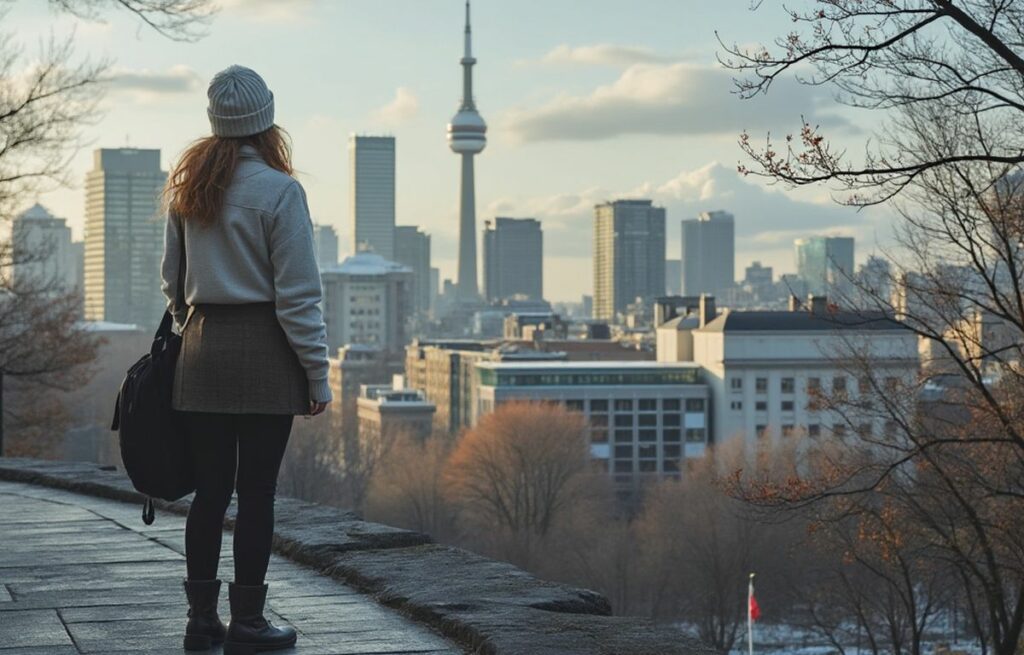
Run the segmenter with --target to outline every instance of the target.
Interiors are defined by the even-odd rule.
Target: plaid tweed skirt
[[[307,376],[276,317],[274,303],[232,304],[198,304],[192,307],[182,335],[183,340],[175,371],[172,405],[174,409],[184,411],[242,414],[280,414],[301,415],[309,413],[309,397]]]

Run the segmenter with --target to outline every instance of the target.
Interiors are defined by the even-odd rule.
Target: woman
[[[170,176],[165,192],[168,209],[161,286],[184,339],[175,374],[172,406],[182,412],[196,479],[196,491],[186,522],[187,578],[184,583],[189,609],[184,648],[199,651],[223,640],[225,655],[243,655],[293,646],[297,637],[293,628],[274,628],[262,615],[268,587],[264,582],[271,548],[276,480],[295,414],[320,414],[331,400],[325,327],[319,305],[322,293],[309,213],[302,186],[292,177],[289,148],[281,129],[274,125],[274,98],[261,77],[249,68],[233,66],[217,74],[210,83],[208,115],[213,133],[190,146]],[[224,516],[234,490],[238,496],[234,543],[235,581],[229,585],[231,623],[226,629],[216,614],[220,583],[217,576]],[[175,301],[183,284],[184,307]]]

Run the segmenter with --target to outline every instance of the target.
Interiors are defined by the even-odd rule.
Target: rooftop
[[[880,312],[870,311],[861,312],[841,310],[816,313],[806,310],[796,311],[731,311],[721,314],[702,328],[698,328],[696,332],[778,331],[782,332],[827,331],[845,330],[856,331],[903,331],[907,329],[891,315]]]
[[[35,203],[34,205],[17,216],[18,219],[41,220],[53,219],[55,218],[52,213],[39,203]]]
[[[398,263],[386,259],[380,255],[369,251],[363,251],[348,257],[339,264],[332,266],[325,267],[322,273],[338,273],[354,275],[384,275],[390,273],[411,273],[411,269]]]
[[[506,371],[572,371],[576,370],[591,371],[655,371],[660,370],[701,369],[700,365],[692,362],[623,361],[605,361],[511,362],[484,362],[477,364],[478,368],[492,369]]]

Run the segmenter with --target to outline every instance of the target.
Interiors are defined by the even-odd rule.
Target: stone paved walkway
[[[186,607],[181,582],[184,575],[183,517],[160,512],[152,527],[142,524],[139,506],[23,484],[0,481],[0,655],[65,655],[92,653],[180,654]],[[297,648],[277,652],[305,655],[407,654],[454,655],[462,652],[444,639],[340,583],[274,555],[269,572],[270,592],[268,618],[277,623],[288,623],[299,631]],[[231,579],[231,533],[225,533],[221,577]],[[227,584],[222,590],[221,615],[227,620]]]

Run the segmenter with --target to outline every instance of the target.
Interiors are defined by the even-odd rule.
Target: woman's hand
[[[328,404],[327,402],[310,401],[310,415],[315,416],[324,412]]]

